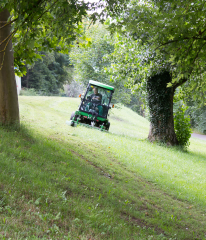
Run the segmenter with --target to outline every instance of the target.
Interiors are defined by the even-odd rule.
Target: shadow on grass
[[[12,199],[19,199],[23,194],[27,204],[29,202],[34,204],[42,214],[50,213],[56,216],[60,212],[61,218],[55,220],[57,225],[75,225],[77,234],[88,233],[92,230],[98,239],[134,239],[137,233],[145,239],[144,236],[165,234],[165,236],[173,236],[174,232],[179,234],[179,239],[189,239],[188,236],[192,236],[194,229],[198,229],[198,234],[204,235],[204,226],[198,226],[201,217],[195,215],[196,209],[191,209],[189,214],[185,210],[190,205],[177,200],[159,190],[153,185],[145,180],[132,175],[119,163],[117,159],[111,159],[110,153],[103,149],[100,152],[98,147],[95,151],[94,146],[85,146],[81,139],[75,137],[68,141],[58,140],[54,138],[46,139],[42,136],[35,133],[23,125],[20,131],[15,131],[5,128],[0,130],[0,134],[3,136],[0,148],[1,173],[0,178],[1,182],[14,198]],[[48,227],[53,227],[54,219],[48,222]],[[179,216],[176,220],[172,221],[171,216]],[[183,205],[183,210],[179,211],[179,204]],[[185,230],[185,225],[189,226],[189,230]],[[69,231],[66,227],[64,231]],[[101,233],[105,233],[103,238]],[[185,219],[180,221],[177,219]]]
[[[135,226],[124,219],[121,215],[122,208],[126,213],[129,208],[129,204],[125,205],[124,201],[127,196],[119,196],[119,191],[113,186],[114,182],[99,168],[85,157],[79,153],[82,149],[86,155],[97,154],[95,151],[91,153],[91,149],[83,149],[79,140],[74,143],[61,141],[53,139],[46,139],[39,135],[36,135],[25,126],[18,132],[10,128],[6,128],[0,129],[0,133],[2,136],[2,140],[0,148],[0,153],[1,168],[0,181],[4,187],[4,194],[8,195],[8,190],[13,199],[17,199],[16,202],[24,196],[25,205],[30,204],[38,206],[38,211],[56,214],[61,213],[61,218],[57,222],[59,226],[66,221],[68,226],[78,219],[79,230],[75,230],[79,235],[82,231],[88,232],[93,228],[96,237],[103,232],[105,239],[120,239],[122,235],[126,237],[131,236],[135,233]],[[8,200],[1,206],[4,214],[7,213],[5,204],[11,206],[15,209],[15,203]],[[154,233],[154,230],[146,230],[146,223],[144,228],[138,232],[143,236]],[[47,225],[52,226],[52,221]],[[102,237],[97,238],[102,240]]]

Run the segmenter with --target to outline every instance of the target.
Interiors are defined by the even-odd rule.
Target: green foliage
[[[187,108],[183,106],[181,106],[181,108],[180,106],[174,116],[174,125],[177,138],[180,146],[184,147],[188,147],[190,143],[189,140],[191,136],[192,131],[190,121],[190,117],[185,115],[185,110],[186,112]]]
[[[167,0],[162,0],[158,1],[154,0],[148,0],[143,2],[137,1],[131,1],[131,3],[121,16],[116,18],[116,21],[111,21],[111,27],[117,28],[128,35],[132,36],[134,39],[138,39],[142,45],[146,44],[151,51],[160,56],[164,52],[164,60],[174,66],[173,70],[174,72],[173,80],[178,82],[185,78],[188,78],[193,70],[193,74],[204,72],[205,70],[204,66],[205,58],[204,52],[206,47],[205,42],[205,25],[203,24],[205,16],[206,9],[204,1],[185,2],[180,0],[175,1]]]
[[[48,53],[40,53],[43,55],[42,59],[35,62],[32,67],[29,68],[26,76],[22,78],[22,86],[28,88],[32,88],[34,89],[42,95],[52,95],[59,94],[60,89],[63,89],[63,85],[68,82],[70,81],[69,72],[69,68],[71,68],[68,55],[67,55],[60,53],[50,52],[52,53],[46,52]]]
[[[175,88],[185,83],[183,90],[186,96],[191,96],[194,102],[205,103],[206,79],[205,74],[206,70],[205,65],[206,35],[204,19],[205,19],[206,7],[204,1],[196,1],[190,2],[178,0],[177,1],[165,0],[155,1],[157,0],[148,0],[146,1],[131,1],[131,4],[125,9],[123,14],[108,22],[111,30],[118,30],[119,34],[117,39],[113,56],[113,64],[110,70],[113,79],[121,81],[122,78],[126,78],[128,87],[134,91],[139,90],[145,93],[145,87],[147,79],[165,70],[170,72],[172,76],[171,82],[167,85]],[[201,106],[202,110],[196,105],[190,108],[190,114],[193,124],[198,130],[206,132],[205,114]]]
[[[44,1],[34,0],[33,1],[27,0],[18,0],[20,1],[12,0],[9,1],[5,0],[0,1],[0,9],[5,7],[11,13],[10,21],[12,24],[12,29],[11,34],[14,50],[14,62],[17,74],[25,73],[25,64],[32,64],[40,57],[39,53],[42,51],[53,51],[68,52],[68,50],[71,46],[73,41],[78,37],[81,37],[82,28],[81,26],[82,18],[87,15],[88,4],[84,2],[63,0],[59,1],[53,0],[49,1],[45,0]],[[10,41],[9,37],[6,41]]]
[[[197,101],[192,101],[191,99],[187,101],[187,104],[188,108],[186,112],[188,113],[191,119],[191,124],[192,128],[193,128],[204,134],[206,134],[206,106],[200,106]]]
[[[138,94],[144,105],[148,104],[152,129],[151,133],[157,141],[161,136],[161,141],[167,142],[174,145],[176,141],[173,124],[173,112],[172,110],[174,87],[167,87],[172,80],[170,72],[170,68],[168,64],[164,64],[164,60],[160,59],[153,55],[147,46],[141,46],[140,41],[124,36],[117,34],[115,40],[115,50],[108,58],[112,61],[111,67],[107,69],[110,74],[113,81],[120,81],[125,80],[125,85],[133,91],[131,92]],[[174,142],[170,141],[174,138]]]
[[[89,41],[84,37],[82,25],[83,18],[88,15],[88,10],[92,10],[93,14],[90,14],[91,21],[96,21],[99,17],[103,23],[107,11],[112,11],[114,16],[114,12],[119,12],[125,4],[126,0],[118,0],[114,2],[110,0],[103,4],[102,1],[95,3],[91,3],[82,1],[54,0],[0,0],[0,9],[6,8],[10,13],[10,22],[12,25],[11,35],[5,40],[8,41],[12,38],[14,50],[14,61],[16,74],[20,75],[25,74],[26,71],[25,64],[32,64],[40,58],[39,52],[45,51],[56,51],[64,53],[68,53],[68,51],[73,45],[73,41],[77,39],[83,40],[82,45],[87,45]],[[96,12],[101,8],[102,12],[100,14]]]
[[[127,79],[127,86],[133,90],[145,90],[147,80],[165,71],[169,71],[172,77],[166,86],[173,88],[173,92],[179,86],[188,81],[187,93],[192,94],[199,98],[200,96],[205,98],[205,94],[199,94],[202,87],[205,91],[205,36],[206,33],[204,24],[200,24],[200,19],[204,19],[206,10],[204,1],[196,1],[192,3],[188,3],[183,1],[172,1],[168,0],[152,1],[132,1],[123,14],[110,21],[110,29],[119,31],[117,44],[115,46],[115,50],[113,55],[114,63],[110,70],[112,74],[112,78],[120,80],[124,77]],[[160,115],[151,115],[157,126],[160,121],[161,124],[167,121],[165,117],[163,122]],[[154,105],[150,104],[150,109],[154,108],[154,113],[156,105],[154,101]],[[165,112],[164,116],[169,113]],[[158,132],[162,131],[160,128]],[[157,99],[160,98],[156,95]]]
[[[193,112],[192,110],[192,116],[194,120],[195,118],[196,125],[195,127],[201,132],[204,134],[206,134],[206,106],[203,107],[198,109],[199,108],[195,108]]]
[[[139,106],[143,103],[146,107],[146,97],[147,93],[146,84],[148,78],[155,74],[161,73],[162,68],[158,67],[156,71],[152,70],[156,68],[153,66],[153,62],[148,61],[148,50],[144,47],[140,46],[139,41],[135,40],[128,36],[128,37],[119,34],[115,34],[113,38],[114,47],[114,51],[109,55],[105,56],[106,60],[111,62],[111,65],[106,68],[106,72],[110,75],[110,80],[116,84],[121,83],[126,87],[131,90],[131,93],[138,97],[141,103]]]
[[[130,108],[134,111],[140,115],[144,117],[148,117],[148,112],[145,104],[142,100],[141,95],[137,93],[131,95],[131,100],[129,104],[126,104],[126,106]]]
[[[113,46],[110,42],[108,38],[109,38],[109,33],[102,24],[98,23],[89,27],[87,22],[85,25],[85,34],[89,36],[90,40],[90,45],[85,47],[81,45],[81,41],[72,49],[70,54],[71,60],[74,65],[75,78],[80,81],[86,85],[90,79],[96,80],[105,83],[109,82],[108,76],[104,73],[103,69],[111,63],[107,61],[104,61],[103,57],[107,54],[111,53],[113,50]]]
[[[114,48],[113,40],[103,24],[97,23],[93,25],[88,28],[88,23],[85,23],[85,35],[88,35],[90,38],[90,45],[86,46],[81,46],[80,41],[71,51],[70,56],[72,60],[74,67],[74,75],[76,80],[81,82],[85,85],[87,85],[90,79],[98,81],[115,87],[115,92],[112,101],[115,102],[120,102],[125,104],[129,104],[131,100],[131,91],[130,91],[124,87],[124,81],[120,82],[110,82],[110,75],[105,69],[111,67],[111,60],[105,57],[109,55],[113,52]]]
[[[34,88],[28,88],[30,89],[24,88],[22,88],[20,92],[20,95],[25,96],[37,96],[38,94]]]

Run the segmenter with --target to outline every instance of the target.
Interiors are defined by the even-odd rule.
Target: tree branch
[[[11,36],[15,33],[16,33],[17,29],[16,29],[8,35],[0,44],[0,47],[9,37],[9,40]]]
[[[8,39],[8,40],[3,50],[0,51],[1,54],[3,51],[3,57],[2,62],[0,66],[0,72],[1,70],[2,69],[4,60],[5,54],[6,49],[13,36],[12,35],[16,32],[14,31],[5,39]],[[4,38],[4,40],[3,43],[5,40]],[[8,38],[9,36],[9,39]]]
[[[194,68],[194,64],[199,55],[200,52],[206,43],[205,41],[200,48],[199,49],[199,50],[194,58],[192,64],[191,62],[191,66],[193,66],[191,69],[190,73],[189,71],[189,76],[190,76]],[[188,78],[184,78],[179,81],[178,83],[173,86],[174,88],[175,89],[185,83],[189,78],[188,76]]]
[[[7,25],[11,24],[17,20],[19,18],[15,18],[14,20],[7,22],[6,23],[6,24],[0,27],[0,30],[7,26]]]
[[[162,44],[156,48],[154,49],[156,50],[161,47],[165,45],[167,45],[171,43],[178,42],[184,40],[188,40],[192,39],[197,40],[202,40],[206,41],[206,37],[200,38],[196,37],[192,37],[190,38],[186,37],[178,40],[176,39],[177,40],[172,40],[164,43]]]
[[[10,24],[11,24],[19,19],[17,18],[19,17],[15,18],[14,20],[7,22],[6,23],[6,24],[0,27],[0,29],[4,28],[5,27]],[[27,19],[26,17],[24,23],[33,13],[33,12],[28,16],[27,15]],[[41,4],[41,2],[42,0],[39,0],[37,4],[37,5]],[[35,7],[36,8],[37,8],[36,4]],[[24,10],[23,15],[25,12]],[[46,0],[43,0],[44,1]],[[33,9],[33,8],[32,7],[32,9]]]
[[[48,9],[41,14],[37,20],[39,20],[47,11],[48,13],[48,10],[52,8],[59,0],[56,0]],[[52,0],[50,0],[50,1],[51,1]]]
[[[178,87],[184,84],[189,78],[184,78],[182,79],[177,83],[173,86],[174,90]]]

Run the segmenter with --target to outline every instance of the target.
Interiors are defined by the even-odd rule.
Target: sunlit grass
[[[121,105],[111,111],[110,117],[111,127],[108,133],[80,126],[73,128],[64,123],[70,118],[71,112],[76,110],[80,99],[49,97],[20,97],[20,110],[23,127],[20,133],[0,128],[1,141],[0,150],[1,171],[0,180],[0,237],[22,239],[29,237],[45,239],[150,239],[205,239],[206,232],[205,215],[205,207],[206,185],[205,181],[206,161],[206,142],[191,138],[191,144],[187,153],[175,148],[170,148],[149,143],[146,139],[149,131],[149,122]]]

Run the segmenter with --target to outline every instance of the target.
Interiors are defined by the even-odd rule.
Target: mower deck
[[[88,128],[96,129],[104,132],[108,132],[109,131],[103,128],[99,127],[98,127],[83,123],[75,121],[69,120],[71,121],[66,121],[66,124],[70,126],[72,126],[72,124],[73,122],[74,125],[73,126],[75,126],[79,125],[84,126]]]

